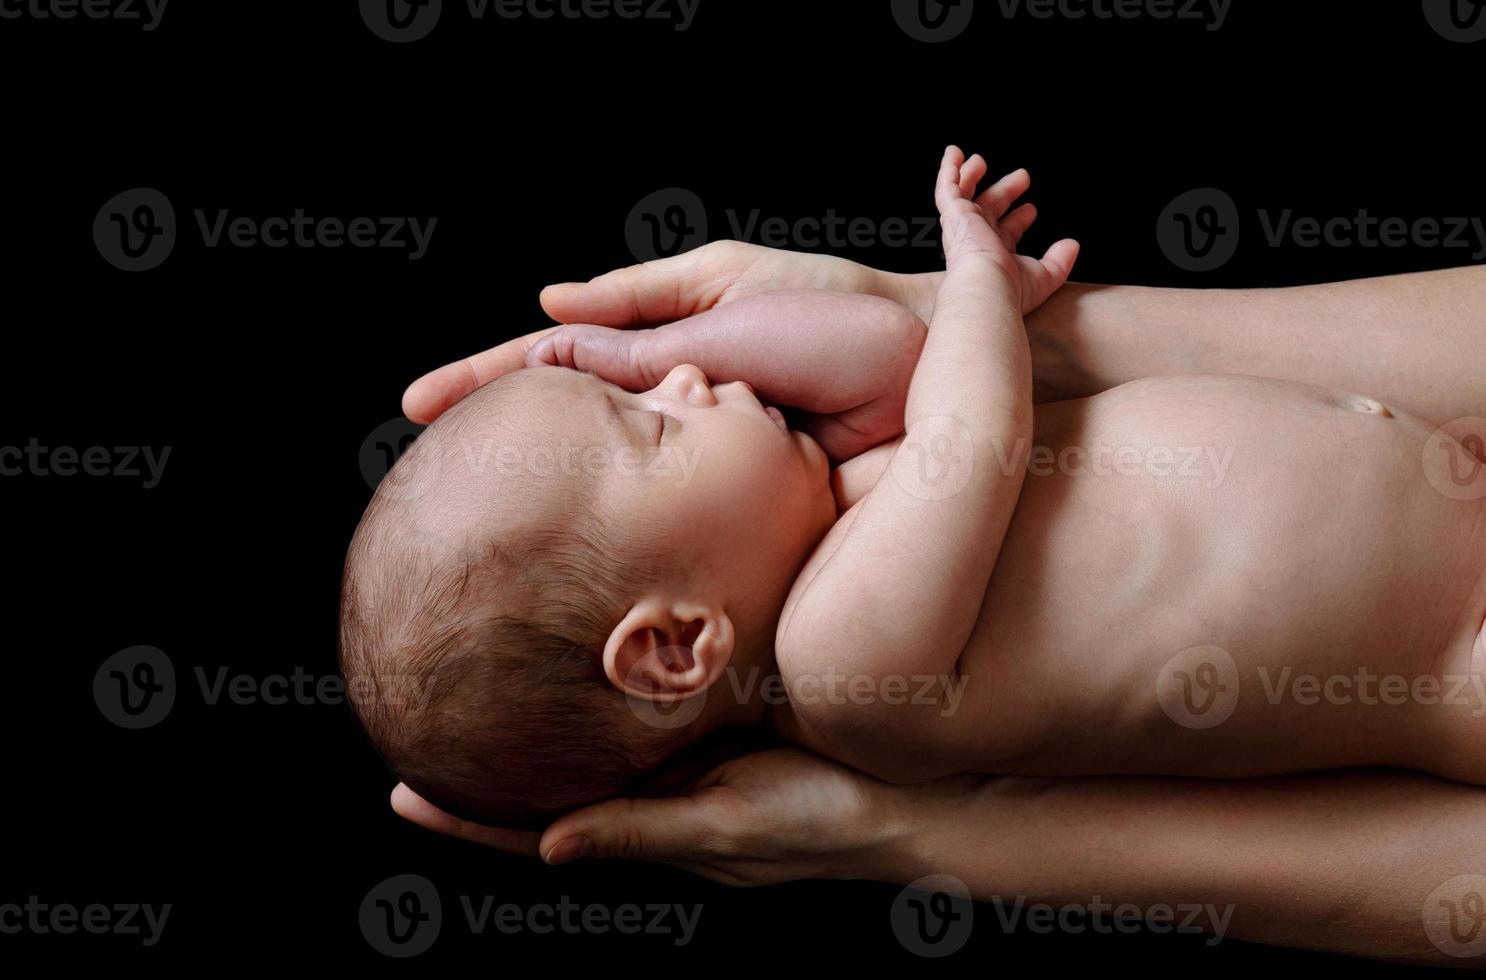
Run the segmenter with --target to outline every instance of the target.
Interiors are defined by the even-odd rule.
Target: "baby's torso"
[[[1470,651],[1486,607],[1486,497],[1461,480],[1486,480],[1475,460],[1450,459],[1430,426],[1367,398],[1267,379],[1205,376],[1147,379],[1087,399],[1039,407],[1029,474],[973,633],[958,663],[958,689],[942,699],[933,744],[908,746],[925,777],[960,770],[1012,774],[1135,773],[1240,776],[1365,764],[1450,768],[1437,760],[1466,725],[1486,734],[1481,664],[1472,677]]]

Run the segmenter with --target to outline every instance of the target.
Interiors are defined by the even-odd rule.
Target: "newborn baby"
[[[1081,400],[1034,407],[1021,303],[1028,268],[995,220],[971,202],[984,165],[948,152],[938,186],[948,268],[930,328],[885,299],[810,292],[754,297],[648,335],[565,327],[533,351],[534,367],[483,387],[432,425],[400,461],[367,511],[348,554],[342,609],[342,666],[351,684],[374,689],[356,707],[375,744],[409,787],[446,810],[485,822],[524,824],[624,791],[702,736],[726,726],[770,723],[786,737],[890,781],[923,781],[954,772],[1247,776],[1356,765],[1401,765],[1486,783],[1482,704],[1411,698],[1400,703],[1300,696],[1297,677],[1480,678],[1486,671],[1486,494],[1447,496],[1432,487],[1420,460],[1435,428],[1364,397],[1267,379],[1221,376],[1151,378]],[[1197,448],[1195,476],[1174,465],[1107,473],[1038,462],[1104,446],[1148,460]],[[804,410],[794,431],[754,388],[771,401]],[[790,698],[770,697],[776,669]]]

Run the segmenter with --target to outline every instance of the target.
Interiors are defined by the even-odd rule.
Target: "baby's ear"
[[[684,700],[704,692],[721,677],[732,657],[735,633],[732,622],[723,608],[649,598],[636,603],[610,634],[604,650],[604,670],[611,684],[629,696],[662,703]]]

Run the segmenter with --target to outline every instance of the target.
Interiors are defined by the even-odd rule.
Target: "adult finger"
[[[393,810],[400,816],[428,830],[524,856],[537,856],[541,832],[516,830],[478,824],[458,818],[443,811],[417,794],[405,784],[399,783],[392,792],[391,803]]]
[[[557,328],[548,327],[436,369],[413,382],[404,393],[402,403],[404,414],[413,422],[423,424],[430,423],[468,394],[490,381],[525,367],[527,354],[533,345]]]
[[[703,807],[691,796],[645,799],[615,799],[591,806],[559,818],[542,836],[539,846],[542,859],[551,864],[559,864],[584,857],[614,857],[678,863],[706,864],[716,834]]]
[[[749,246],[734,242],[716,242],[687,253],[613,271],[585,283],[566,283],[546,287],[540,296],[543,309],[558,323],[589,323],[615,327],[653,325],[681,319],[713,307],[723,293],[748,266]]]

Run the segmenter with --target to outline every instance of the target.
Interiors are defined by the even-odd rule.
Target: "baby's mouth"
[[[787,433],[789,431],[786,420],[782,412],[777,408],[773,406],[764,406],[764,410],[780,429],[783,432]]]

